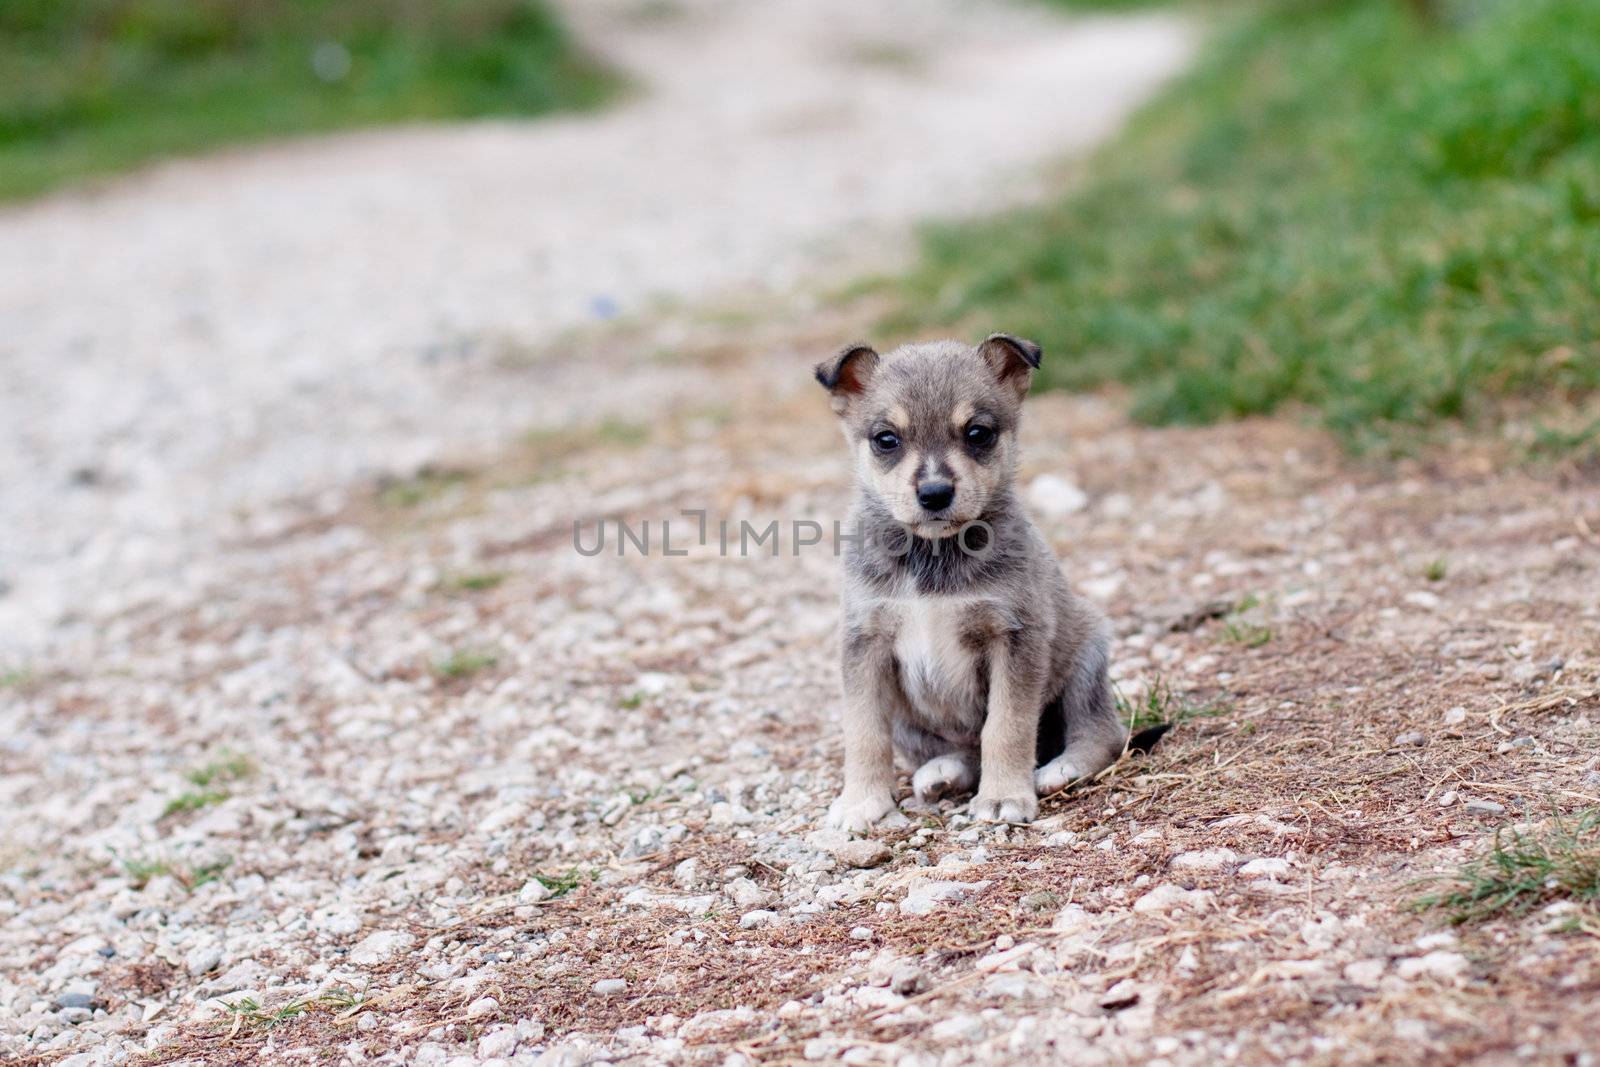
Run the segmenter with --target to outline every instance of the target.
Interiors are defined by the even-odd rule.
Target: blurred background
[[[1112,392],[1138,422],[1184,425],[1285,411],[1326,428],[1351,452],[1407,453],[1444,433],[1473,432],[1522,456],[1593,466],[1600,436],[1600,5],[1590,0],[1313,0],[1159,4],[1116,0],[750,6],[714,0],[619,0],[554,6],[535,0],[262,0],[13,0],[0,11],[0,281],[4,518],[12,534],[0,560],[12,628],[62,612],[102,578],[167,568],[254,504],[360,482],[413,478],[461,453],[618,411],[632,401],[704,391],[657,360],[589,397],[565,388],[583,355],[578,333],[698,301],[728,309],[759,290],[879,340],[1004,328],[1039,339],[1049,353],[1044,386]],[[661,354],[680,350],[683,329],[660,320],[648,343]]]

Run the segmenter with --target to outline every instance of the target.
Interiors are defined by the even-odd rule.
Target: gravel
[[[38,678],[0,698],[7,866],[0,874],[0,1058],[203,1061],[234,1021],[222,1004],[250,994],[270,1010],[300,998],[360,992],[367,1007],[339,1026],[328,1011],[229,1040],[238,1058],[723,1064],[747,1046],[789,1056],[812,1040],[824,1059],[875,1056],[892,1036],[897,1063],[1295,1062],[1374,1034],[1386,1055],[1415,1059],[1445,1046],[1426,1032],[1407,1047],[1393,1033],[1426,983],[1476,983],[1448,943],[1414,945],[1416,879],[1453,869],[1494,831],[1423,802],[1432,784],[1576,786],[1548,753],[1595,750],[1586,707],[1504,714],[1504,727],[1542,742],[1501,753],[1484,718],[1403,757],[1379,751],[1398,730],[1393,707],[1509,706],[1520,690],[1478,672],[1505,654],[1544,664],[1597,617],[1582,582],[1550,583],[1538,603],[1579,620],[1562,631],[1523,627],[1530,575],[1558,574],[1591,551],[1545,485],[1500,479],[1435,502],[1330,465],[1310,431],[1265,421],[1164,435],[1127,425],[1113,399],[1051,395],[1031,398],[1024,478],[1055,472],[1091,499],[1045,527],[1111,608],[1117,679],[1131,695],[1156,676],[1227,707],[1182,725],[1152,760],[1048,806],[1034,828],[980,827],[949,803],[859,843],[815,830],[838,783],[837,562],[828,553],[750,560],[581,557],[569,547],[573,513],[646,517],[706,501],[750,520],[836,514],[843,500],[837,434],[805,370],[837,325],[824,310],[776,339],[748,317],[731,333],[665,316],[640,336],[551,348],[517,371],[519,345],[549,337],[562,302],[614,273],[631,230],[606,227],[570,240],[526,155],[624,116],[404,132],[202,162],[0,216],[8,236],[36,235],[49,288],[24,281],[40,313],[6,344],[23,353],[0,420],[40,466],[0,448],[0,521],[18,514],[22,581],[4,603],[36,629],[0,627]],[[702,6],[624,46],[679,57],[698,33],[701,67],[660,77],[728,80],[715,121],[750,125],[751,166],[803,168],[843,123],[863,158],[815,163],[866,183],[858,210],[918,183],[959,198],[981,150],[997,169],[1058,146],[962,137],[1001,95],[1028,115],[998,123],[1007,138],[1122,94],[1096,63],[1059,70],[1065,41],[1039,11],[976,7],[957,35],[942,1],[908,23],[929,93],[884,69],[847,88],[825,57],[901,23],[906,7],[839,4],[811,35],[752,29],[757,17]],[[411,507],[383,507],[347,473],[526,425],[611,414],[656,427],[647,443],[533,438],[560,460],[524,475],[514,456]],[[708,234],[784,260],[773,233],[742,234],[738,204],[717,219],[636,227],[644,275],[681,245],[685,290],[699,291]],[[1575,943],[1507,924],[1506,966],[1477,1015],[1529,996],[1520,976],[1558,998]],[[1426,612],[1385,612],[1420,541],[1485,577]],[[1163,605],[1236,601],[1255,590],[1279,635],[1260,650],[1224,645],[1210,612],[1176,632]],[[167,399],[97,381],[117,358],[190,388]],[[755,71],[784,62],[819,63],[808,90],[780,107]],[[250,763],[196,811],[167,810],[232,753]],[[517,235],[547,223],[564,265],[520,256]],[[1202,1031],[1182,1000],[1235,994],[1219,1028]],[[896,154],[922,121],[947,142],[938,159]],[[285,214],[292,183],[333,195],[305,222]],[[713,370],[669,358],[683,339],[719,341]],[[722,152],[728,194],[753,209],[742,162]],[[452,676],[437,666],[459,650],[486,652],[483,667]],[[404,144],[464,149],[399,170]],[[87,389],[43,429],[40,415],[75,381]],[[778,205],[837,217],[846,195]],[[1553,1001],[1515,1020],[1583,1019]],[[1095,73],[1098,88],[1063,97],[1057,80]],[[183,333],[186,300],[210,326],[200,340]],[[80,364],[62,363],[80,319],[88,347]],[[90,461],[105,477],[78,487],[63,473]],[[505,326],[509,346],[484,359],[485,330]],[[236,261],[222,205],[244,213]],[[825,107],[833,92],[869,94],[858,110]],[[67,300],[61,258],[87,277]],[[648,174],[606,176],[647,197]],[[1102,45],[1132,30],[1108,21],[1092,31]],[[182,260],[216,269],[196,288]],[[0,241],[8,285],[21,255]],[[1559,684],[1586,676],[1573,652]],[[891,123],[870,94],[899,100]],[[1137,22],[1162,42],[1172,23]]]

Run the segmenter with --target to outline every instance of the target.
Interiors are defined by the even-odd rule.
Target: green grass
[[[224,871],[231,865],[232,860],[227,858],[199,865],[185,865],[158,858],[125,858],[112,853],[132,887],[141,889],[153,879],[160,876],[170,876],[190,892],[219,879]]]
[[[1497,833],[1493,847],[1486,856],[1468,863],[1446,880],[1448,886],[1415,902],[1418,910],[1445,910],[1452,924],[1476,922],[1504,915],[1520,915],[1547,904],[1568,900],[1591,907],[1600,899],[1600,808],[1594,808],[1570,818],[1555,818],[1545,827],[1530,831],[1505,830]],[[1588,915],[1589,928],[1595,928],[1595,915]]]
[[[222,1007],[235,1024],[259,1031],[269,1031],[309,1013],[320,1010],[345,1011],[360,1005],[364,1002],[364,994],[335,989],[324,993],[295,999],[274,1008],[265,1008],[254,997],[246,996],[230,1002],[224,1002]]]
[[[27,687],[36,679],[36,675],[30,670],[26,668],[17,668],[0,671],[0,689],[22,689]]]
[[[493,571],[465,574],[457,576],[449,581],[449,586],[458,591],[469,592],[481,592],[495,589],[503,583],[508,576],[505,572]]]
[[[163,811],[162,818],[178,814],[191,813],[226,800],[233,794],[222,786],[247,778],[255,773],[255,764],[249,757],[224,750],[217,758],[186,773],[185,778],[194,787],[169,800]]]
[[[163,817],[185,813],[190,813],[223,801],[232,795],[224,790],[191,790],[179,795],[168,802],[163,811]]]
[[[1423,576],[1430,582],[1441,582],[1446,578],[1448,571],[1448,560],[1444,557],[1437,557],[1426,564],[1423,570]]]
[[[1174,690],[1164,677],[1156,676],[1137,699],[1130,698],[1118,688],[1113,691],[1117,713],[1127,724],[1131,732],[1166,723],[1177,725],[1199,718],[1217,717],[1227,711],[1226,706],[1218,703],[1199,703]]]
[[[435,663],[434,668],[436,674],[443,679],[452,680],[464,679],[493,666],[498,662],[498,656],[490,651],[470,649],[462,649],[453,652]]]
[[[576,50],[543,0],[366,0],[359,4],[324,0],[8,0],[0,6],[0,199],[30,195],[88,176],[111,173],[157,158],[239,142],[385,122],[531,114],[600,102],[613,80]]]
[[[558,898],[567,894],[587,883],[597,880],[600,874],[596,870],[573,867],[565,872],[553,875],[535,874],[534,878],[550,891],[553,898]]]
[[[249,757],[224,750],[217,758],[187,773],[185,777],[195,786],[205,788],[219,782],[237,781],[255,774],[255,764]]]
[[[469,479],[469,472],[459,469],[426,467],[412,476],[383,481],[378,488],[378,500],[384,507],[392,509],[410,509],[440,498],[453,489],[465,485]]]
[[[1555,409],[1592,402],[1600,385],[1600,118],[1600,5],[1588,0],[1468,0],[1439,4],[1441,18],[1425,21],[1399,0],[1282,0],[1234,7],[1196,67],[1136,118],[1124,135],[1100,154],[1077,189],[1050,206],[928,231],[922,263],[902,287],[890,331],[1001,329],[1033,337],[1045,346],[1044,385],[1084,390],[1119,381],[1132,388],[1134,415],[1149,423],[1200,423],[1294,407],[1308,408],[1352,446],[1390,443],[1447,419],[1492,425],[1519,404]]]

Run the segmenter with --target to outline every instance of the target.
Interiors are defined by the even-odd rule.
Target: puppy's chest
[[[931,725],[966,731],[976,729],[984,714],[987,691],[987,661],[985,647],[991,626],[990,613],[984,603],[966,598],[922,596],[897,601],[894,610],[896,628],[893,647],[903,691],[917,713]]]

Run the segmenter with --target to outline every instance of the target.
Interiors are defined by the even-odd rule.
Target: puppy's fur
[[[855,459],[856,494],[848,527],[863,536],[847,543],[843,589],[842,659],[845,700],[845,787],[828,812],[829,825],[859,831],[893,811],[896,755],[913,771],[913,792],[923,803],[978,788],[969,810],[983,821],[1028,822],[1037,814],[1037,797],[1102,770],[1121,755],[1128,737],[1115,712],[1107,674],[1109,630],[1101,611],[1070,591],[1052,549],[1033,526],[1016,497],[1017,432],[1022,402],[1041,356],[1038,345],[996,334],[975,348],[953,341],[906,345],[883,356],[864,345],[850,346],[816,367]]]

